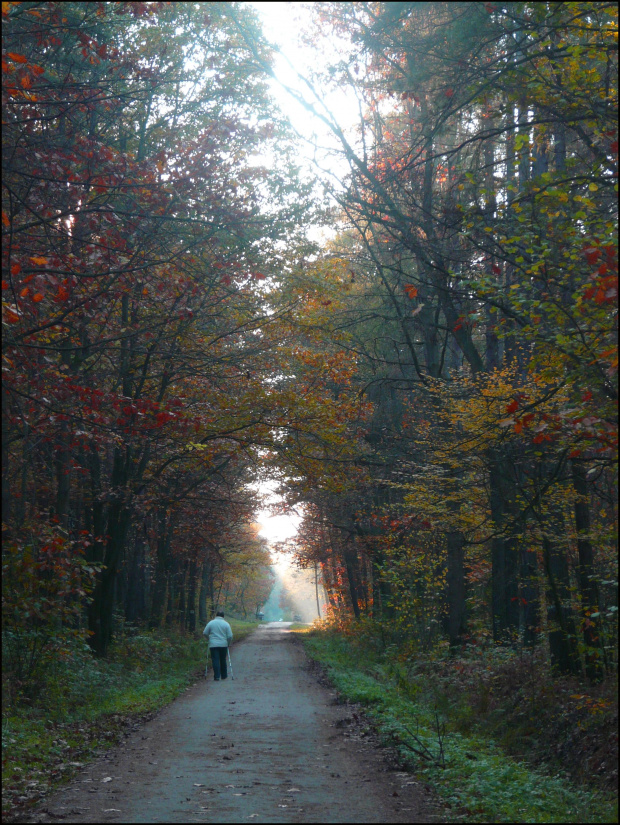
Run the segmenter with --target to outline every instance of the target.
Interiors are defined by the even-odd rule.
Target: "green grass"
[[[350,701],[362,704],[385,742],[396,748],[403,762],[434,789],[447,810],[446,815],[450,821],[470,822],[577,823],[617,822],[617,803],[603,794],[572,786],[564,776],[547,774],[509,756],[491,739],[477,731],[473,722],[467,735],[458,731],[452,723],[449,706],[438,710],[427,687],[405,677],[401,668],[372,653],[370,644],[363,645],[364,654],[343,636],[324,630],[316,630],[302,635],[307,653],[326,667],[328,676],[340,693]]]
[[[10,821],[12,814],[37,802],[48,792],[70,779],[80,767],[105,749],[115,744],[130,730],[150,715],[168,704],[204,675],[207,652],[206,640],[198,633],[194,636],[164,631],[146,631],[122,639],[112,648],[108,659],[95,659],[84,645],[76,645],[72,653],[49,668],[34,697],[25,696],[13,706],[3,708],[2,741],[3,748],[2,791],[3,819]],[[230,619],[235,644],[253,631],[259,623]]]

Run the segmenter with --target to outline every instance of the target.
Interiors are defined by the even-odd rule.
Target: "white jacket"
[[[230,624],[221,617],[217,617],[207,623],[203,633],[208,639],[208,644],[209,648],[214,647],[228,647],[232,641],[233,636]]]

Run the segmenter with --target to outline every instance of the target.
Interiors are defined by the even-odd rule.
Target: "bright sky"
[[[311,13],[306,4],[297,2],[251,2],[260,15],[266,39],[280,48],[283,56],[276,58],[275,69],[278,79],[284,84],[297,90],[308,100],[312,100],[312,95],[302,81],[297,78],[295,70],[304,76],[308,75],[311,68],[317,68],[317,61],[322,59],[321,52],[303,45],[298,39],[300,28],[310,17]],[[335,141],[326,126],[293,98],[281,85],[274,81],[272,85],[272,93],[295,129],[306,139],[321,146],[335,146]],[[329,92],[324,98],[326,106],[332,113],[336,113],[339,123],[344,126],[355,124],[359,115],[357,102],[346,90]],[[344,43],[332,37],[332,59],[343,53]],[[329,169],[347,172],[348,165],[330,160]],[[306,146],[306,157],[311,160],[314,153],[312,146]]]
[[[276,542],[280,542],[293,537],[296,535],[300,520],[299,516],[292,514],[284,514],[275,516],[271,515],[269,511],[259,511],[257,521],[263,526],[259,534],[271,543]]]
[[[305,3],[291,2],[251,2],[260,15],[266,39],[280,48],[284,57],[278,57],[275,62],[275,70],[279,81],[301,92],[308,101],[312,98],[304,84],[296,76],[295,70],[306,76],[320,57],[320,51],[308,48],[299,42],[298,34],[304,19],[309,19],[310,12]],[[310,142],[304,149],[310,167],[314,152],[311,143],[334,146],[334,141],[328,129],[301,105],[278,83],[273,81],[271,85],[274,97],[297,131]],[[295,537],[301,518],[296,513],[272,515],[268,509],[257,513],[257,520],[262,526],[261,535],[271,543],[283,541]],[[358,115],[357,102],[344,92],[333,92],[326,96],[326,103],[330,110],[337,113],[339,122],[344,125],[356,123]],[[349,167],[341,161],[327,160],[321,154],[321,162],[337,174],[345,174]],[[332,57],[337,57],[343,46],[334,39]],[[260,486],[263,493],[269,493],[273,489],[268,482]],[[277,497],[272,494],[272,501],[276,503]],[[287,560],[281,560],[279,564],[288,564]]]
[[[297,532],[301,517],[295,513],[291,512],[286,514],[273,515],[269,509],[264,509],[257,513],[257,522],[263,526],[259,534],[272,543],[284,541],[295,536]],[[275,482],[266,481],[260,485],[260,492],[268,497],[267,503],[277,503],[280,499],[273,491],[276,486]]]

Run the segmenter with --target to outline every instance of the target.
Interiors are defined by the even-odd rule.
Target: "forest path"
[[[321,686],[307,664],[307,658],[284,622],[261,625],[248,639],[230,649],[235,678],[216,683],[211,678],[201,681],[112,750],[80,772],[74,782],[48,798],[28,822],[186,823],[191,822],[346,823],[408,823],[437,821],[423,795],[422,787],[411,775],[392,770],[374,738],[360,735],[345,705],[338,704],[334,692]]]

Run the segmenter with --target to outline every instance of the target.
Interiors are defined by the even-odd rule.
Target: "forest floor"
[[[254,820],[268,822],[443,822],[441,812],[432,799],[430,789],[402,770],[364,722],[364,718],[344,706],[336,691],[320,683],[286,622],[262,625],[251,637],[231,649],[235,678],[216,683],[208,676],[149,721],[129,732],[124,741],[78,772],[70,784],[48,796],[19,822],[240,822]]]

